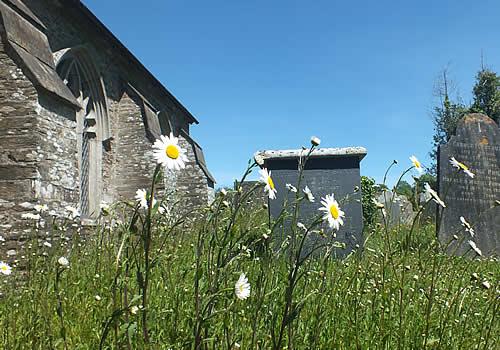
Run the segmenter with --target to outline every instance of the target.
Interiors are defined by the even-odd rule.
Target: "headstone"
[[[344,224],[337,233],[326,238],[321,237],[317,234],[311,234],[305,245],[305,252],[309,251],[319,244],[324,244],[326,239],[333,239],[337,242],[345,244],[345,249],[336,249],[334,256],[343,257],[353,250],[357,245],[362,246],[362,237],[363,227],[360,182],[360,162],[368,152],[362,147],[350,147],[348,148],[325,148],[315,150],[307,162],[303,174],[303,179],[297,191],[302,191],[307,185],[315,198],[313,204],[304,199],[300,208],[299,221],[307,225],[313,218],[322,213],[318,210],[321,206],[321,198],[333,193],[341,208],[345,213]],[[284,150],[280,151],[263,151],[258,153],[264,160],[264,166],[271,171],[273,180],[277,190],[277,198],[269,201],[270,214],[276,219],[279,215],[286,197],[290,201],[295,198],[295,194],[287,190],[286,184],[297,186],[299,173],[298,169],[299,158],[308,151],[298,150]]]
[[[420,215],[420,219],[422,222],[431,223],[436,223],[436,218],[437,206],[436,202],[433,201],[431,196],[430,194],[426,192],[422,192],[419,196],[419,205],[425,206],[422,211]]]
[[[500,206],[495,205],[495,201],[500,199],[500,130],[497,124],[490,118],[482,114],[470,114],[462,118],[457,127],[456,135],[451,137],[448,143],[440,147],[438,165],[438,185],[440,198],[446,203],[447,207],[438,213],[437,222],[438,238],[450,253],[461,255],[466,254],[473,257],[476,253],[471,248],[468,240],[472,240],[485,256],[500,255]],[[472,178],[462,171],[453,167],[449,161],[451,157],[468,166],[475,176]],[[461,215],[474,229],[474,238],[466,231],[460,220]]]
[[[377,201],[383,205],[386,213],[386,220],[380,217],[381,223],[386,223],[388,227],[392,227],[400,225],[407,225],[411,224],[413,220],[415,215],[412,204],[405,196],[396,194],[390,191],[386,191],[377,196]]]

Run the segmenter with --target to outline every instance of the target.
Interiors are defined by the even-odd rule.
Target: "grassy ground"
[[[219,197],[203,219],[193,223],[170,221],[158,213],[131,209],[128,221],[113,228],[99,227],[86,241],[76,232],[70,241],[63,239],[71,226],[68,221],[53,223],[48,219],[45,228],[33,229],[43,238],[26,241],[26,250],[10,276],[1,276],[0,321],[0,348],[5,349],[171,349],[197,348],[218,349],[398,349],[494,349],[500,336],[498,282],[500,275],[498,262],[494,260],[475,260],[444,255],[435,239],[434,226],[417,227],[409,246],[405,244],[408,231],[404,229],[388,231],[378,228],[369,234],[363,254],[356,253],[341,261],[319,257],[303,261],[284,251],[277,251],[271,242],[279,230],[279,225],[270,228],[265,212],[257,208],[244,208],[244,194],[240,201]],[[244,301],[236,297],[234,287],[241,273],[245,273],[251,286],[250,297]],[[57,260],[62,256],[68,257],[69,267],[62,266]],[[297,242],[292,239],[288,244],[292,252],[297,252]]]

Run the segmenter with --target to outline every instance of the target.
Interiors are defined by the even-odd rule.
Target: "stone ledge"
[[[366,156],[367,152],[366,148],[362,147],[345,147],[343,148],[322,148],[314,150],[311,155],[311,158],[320,158],[348,156],[357,156],[360,161]],[[293,159],[298,158],[307,154],[308,150],[298,149],[294,150],[269,150],[259,151],[255,153],[255,156],[260,156],[263,160],[272,159]]]

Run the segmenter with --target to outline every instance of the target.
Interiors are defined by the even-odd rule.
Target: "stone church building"
[[[190,159],[181,172],[165,173],[164,190],[173,189],[181,203],[192,207],[206,204],[212,194],[215,180],[207,169],[201,147],[190,135],[190,126],[199,122],[79,0],[0,0],[0,226],[3,231],[19,220],[22,214],[32,210],[34,204],[43,203],[58,211],[69,205],[79,208],[83,219],[93,219],[98,215],[100,201],[133,200],[137,188],[149,188],[155,164],[153,157],[152,142],[162,134],[174,133]]]

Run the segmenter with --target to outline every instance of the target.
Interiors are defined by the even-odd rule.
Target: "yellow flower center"
[[[3,265],[4,266],[1,266],[2,271],[7,271],[8,270],[7,266]]]
[[[462,163],[458,162],[459,167],[463,170],[466,171],[464,170],[468,170],[468,167]]]
[[[336,205],[332,204],[330,207],[330,214],[331,214],[333,218],[337,220],[339,217],[339,211]]]
[[[271,177],[269,175],[268,177],[268,184],[270,187],[272,191],[273,189],[274,191],[275,187],[274,183]]]
[[[177,159],[179,156],[179,148],[174,145],[169,145],[166,147],[166,151],[165,151],[167,156],[172,159]]]
[[[414,160],[414,164],[416,168],[421,168],[421,164],[418,160]]]

